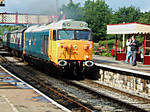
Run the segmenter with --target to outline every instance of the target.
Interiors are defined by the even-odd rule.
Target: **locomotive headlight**
[[[92,44],[90,44],[90,48],[92,48]]]
[[[68,23],[67,22],[67,26],[70,26],[72,24]]]
[[[60,47],[60,43],[57,43],[57,47]]]
[[[76,50],[77,49],[77,45],[75,45],[72,47]]]
[[[86,59],[90,58],[88,57],[90,56],[86,56]]]

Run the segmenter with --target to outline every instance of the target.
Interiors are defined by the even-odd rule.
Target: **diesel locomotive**
[[[19,51],[17,50],[20,49],[22,56],[25,60],[29,59],[29,57],[34,59],[34,58],[52,63],[63,70],[65,72],[71,72],[75,75],[81,75],[80,73],[84,72],[84,70],[90,69],[94,64],[92,60],[92,48],[93,50],[92,34],[91,30],[88,28],[88,24],[87,23],[82,21],[66,20],[61,20],[61,21],[50,23],[52,24],[44,25],[35,25],[22,30],[23,31],[16,31],[10,32],[6,35],[10,39],[9,47],[15,51]],[[11,41],[11,37],[15,38],[13,43]],[[14,43],[13,47],[12,45]]]

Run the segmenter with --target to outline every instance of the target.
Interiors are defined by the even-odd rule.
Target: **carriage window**
[[[48,52],[48,35],[44,35],[42,41],[42,50],[44,54],[47,54]]]

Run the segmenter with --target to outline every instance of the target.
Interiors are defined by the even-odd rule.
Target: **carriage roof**
[[[76,21],[69,19],[65,20],[63,20],[56,22],[50,23],[52,24],[44,25],[35,25],[28,28],[25,32],[38,32],[51,29],[80,29],[78,30],[83,29],[88,29],[89,31],[88,24],[86,22],[80,21]]]
[[[7,33],[21,33],[27,28],[25,28],[18,30],[14,30],[10,32]]]

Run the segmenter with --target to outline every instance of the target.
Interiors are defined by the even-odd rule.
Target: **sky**
[[[6,6],[4,7],[0,7],[0,12],[10,12],[14,13],[12,12],[25,13],[39,14],[43,13],[45,14],[49,13],[53,13],[56,12],[56,0],[5,0],[5,4]],[[149,11],[150,11],[150,0],[105,0],[106,4],[108,4],[110,8],[114,9],[112,10],[117,10],[117,9],[125,6],[126,7],[130,6],[134,6],[141,9],[142,12]],[[68,2],[71,0],[58,0],[59,4],[59,7],[63,5],[64,4],[70,3]],[[83,6],[83,5],[86,0],[73,0],[74,3],[81,3],[81,6]]]

